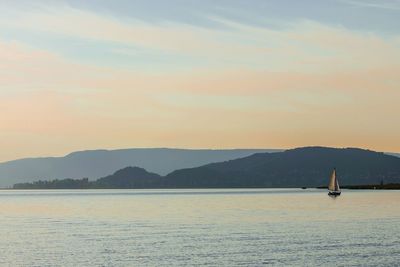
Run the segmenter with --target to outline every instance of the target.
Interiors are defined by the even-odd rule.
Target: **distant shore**
[[[364,185],[353,185],[341,186],[342,189],[346,189],[363,190],[400,190],[400,183],[392,183],[388,184],[382,184]],[[316,187],[319,189],[325,189],[328,187]]]
[[[80,187],[82,188],[74,187],[48,187],[32,186],[32,184],[20,184],[19,186],[15,186],[12,188],[0,188],[0,190],[69,190],[73,189],[80,190],[86,190],[90,189],[94,190],[99,189],[156,189],[296,189],[296,187],[292,187],[288,188],[284,187],[151,187],[147,188],[143,187],[138,188],[126,187],[128,188],[119,187],[121,188],[113,187],[102,187],[104,188],[96,187]],[[341,189],[362,190],[400,190],[400,183],[394,183],[390,184],[380,185],[382,184],[374,185],[361,185],[341,186]],[[321,186],[319,187],[302,187],[299,189],[327,189],[327,186]]]

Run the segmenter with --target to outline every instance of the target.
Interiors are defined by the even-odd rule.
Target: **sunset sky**
[[[382,151],[400,152],[400,1],[337,0],[333,1],[262,0],[258,1],[219,0],[213,1],[190,0],[56,1],[2,1],[0,6],[0,162],[25,157],[62,155],[77,150],[105,148],[162,147],[197,148],[288,148],[312,145],[367,148]]]

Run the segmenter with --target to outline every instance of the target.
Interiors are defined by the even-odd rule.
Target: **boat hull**
[[[329,190],[328,195],[333,196],[338,196],[342,193],[341,192],[335,191],[330,191]]]

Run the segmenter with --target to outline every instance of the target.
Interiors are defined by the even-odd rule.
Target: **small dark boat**
[[[307,189],[307,187],[300,187],[303,189]]]
[[[340,189],[338,180],[336,172],[336,168],[335,167],[331,176],[330,181],[328,188],[329,192],[328,193],[329,196],[337,196],[341,195],[341,191]]]

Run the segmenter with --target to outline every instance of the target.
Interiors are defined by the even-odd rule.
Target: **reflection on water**
[[[269,264],[286,266],[291,265],[316,265],[335,266],[340,265],[387,266],[396,265],[400,260],[400,191],[344,191],[340,197],[330,198],[325,190],[265,189],[205,189],[201,190],[116,190],[0,191],[0,265],[72,266],[103,265],[121,266],[132,265],[186,265],[195,264],[226,265],[254,265]]]

